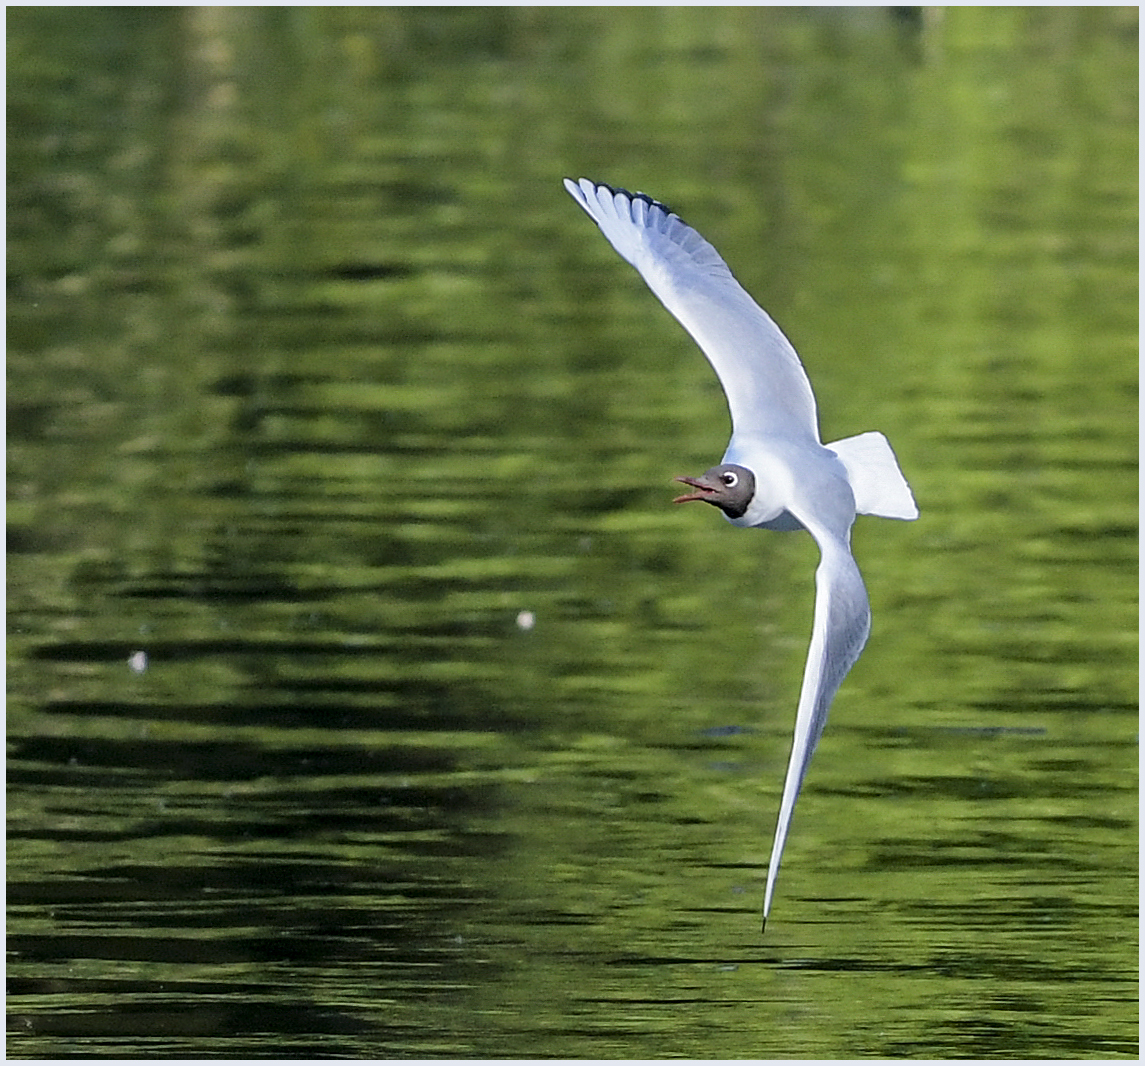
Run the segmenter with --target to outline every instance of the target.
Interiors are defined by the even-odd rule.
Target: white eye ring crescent
[[[726,471],[721,475],[721,479],[726,486],[730,487],[734,487],[739,481],[738,475],[732,471]]]

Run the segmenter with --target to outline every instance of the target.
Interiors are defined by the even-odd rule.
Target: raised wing
[[[764,927],[769,912],[795,804],[813,753],[825,726],[830,705],[842,681],[863,650],[870,630],[869,600],[861,575],[851,553],[846,528],[840,533],[826,528],[820,518],[795,507],[795,516],[809,529],[820,547],[821,559],[816,572],[816,592],[813,628],[798,707],[793,740],[767,876],[763,912]]]
[[[596,223],[619,254],[636,268],[657,297],[700,346],[717,374],[727,398],[735,434],[746,437],[775,436],[819,441],[815,401],[806,373],[794,349],[771,318],[738,283],[714,247],[666,207],[641,193],[634,194],[583,178],[576,182],[565,178],[565,188]]]

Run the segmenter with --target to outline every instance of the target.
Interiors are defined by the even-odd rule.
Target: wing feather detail
[[[655,295],[700,346],[721,382],[729,406],[734,434],[751,438],[777,435],[790,439],[819,441],[816,406],[808,378],[795,350],[772,319],[739,284],[716,249],[668,208],[643,194],[634,194],[583,178],[578,183],[565,178],[566,189],[595,222],[618,253],[638,271]]]

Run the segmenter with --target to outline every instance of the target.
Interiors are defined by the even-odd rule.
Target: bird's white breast
[[[794,513],[807,513],[806,503],[815,499],[817,508],[837,512],[834,518],[848,528],[855,517],[854,500],[843,464],[835,454],[818,443],[795,442],[774,438],[758,438],[747,441],[733,438],[721,462],[740,465],[750,470],[755,478],[755,490],[745,514],[728,520],[739,527],[791,531],[804,528]]]

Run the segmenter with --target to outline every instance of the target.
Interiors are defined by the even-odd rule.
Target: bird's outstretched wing
[[[773,320],[738,283],[714,247],[666,207],[648,197],[581,178],[578,183],[565,178],[565,188],[596,223],[619,254],[636,268],[657,297],[701,347],[717,374],[727,398],[735,434],[748,437],[778,436],[790,439],[819,441],[815,400],[805,371],[795,351]]]
[[[833,529],[809,509],[795,507],[792,513],[814,535],[822,555],[816,573],[816,591],[813,627],[797,712],[793,740],[767,876],[763,912],[764,925],[768,916],[796,800],[813,753],[827,721],[828,709],[841,683],[863,650],[870,630],[870,610],[867,592],[849,546],[848,521],[842,529]]]

